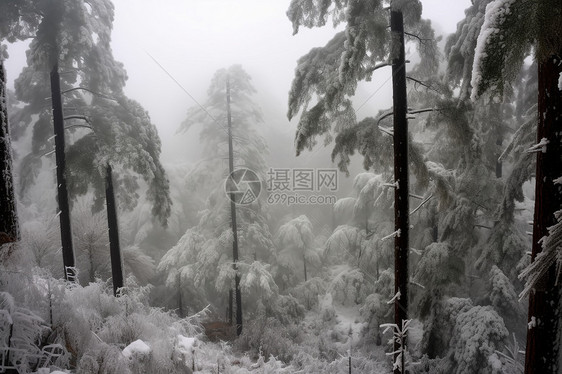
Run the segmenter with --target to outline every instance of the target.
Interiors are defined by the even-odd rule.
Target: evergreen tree
[[[0,168],[2,176],[2,181],[0,185],[0,246],[18,241],[20,237],[19,225],[16,207],[16,201],[12,159],[12,152],[6,98],[6,79],[4,66],[2,56],[0,56]],[[4,253],[0,252],[0,256],[3,257]]]
[[[478,40],[471,84],[474,88],[471,96],[475,99],[489,90],[493,94],[503,94],[516,75],[523,60],[533,49],[538,65],[538,92],[537,157],[532,262],[543,256],[542,238],[549,235],[548,228],[556,224],[555,212],[562,206],[562,194],[555,182],[562,174],[562,161],[560,149],[562,138],[560,115],[562,99],[559,83],[562,66],[559,62],[562,51],[562,32],[559,26],[562,21],[562,3],[554,0],[543,0],[530,3],[513,0],[497,0],[486,6],[486,15]],[[540,267],[540,273],[530,277],[534,290],[530,292],[525,373],[557,372],[560,368],[561,308],[561,288],[557,280],[556,262],[552,261]]]
[[[228,175],[228,144],[226,90],[226,78],[230,81],[232,128],[234,146],[234,163],[236,168],[249,168],[264,180],[266,145],[257,128],[261,121],[260,109],[251,101],[255,90],[251,84],[249,75],[238,64],[214,73],[208,92],[208,100],[201,106],[188,109],[187,119],[182,123],[181,130],[187,131],[196,126],[200,126],[200,135],[205,157],[190,172],[186,178],[186,183],[194,194],[205,202],[197,225],[187,230],[178,243],[163,256],[158,267],[160,271],[168,273],[166,284],[175,288],[181,285],[191,307],[203,307],[210,302],[216,307],[222,307],[235,276],[232,266],[232,250],[233,234],[231,228],[230,200],[225,192],[225,179]],[[240,255],[238,264],[241,280],[241,289],[253,292],[244,295],[250,300],[249,312],[263,311],[262,304],[278,291],[269,264],[274,264],[276,256],[271,233],[262,207],[263,193],[260,198],[249,204],[236,206]],[[258,292],[256,286],[264,285],[263,292]]]
[[[125,208],[132,208],[136,203],[140,186],[136,177],[141,176],[148,185],[147,195],[153,206],[153,214],[164,226],[170,213],[169,185],[159,159],[161,145],[156,130],[147,113],[141,106],[124,95],[123,90],[127,76],[122,64],[114,60],[110,46],[114,7],[110,0],[77,1],[49,0],[38,2],[3,2],[10,12],[18,16],[23,23],[20,27],[10,29],[9,24],[5,23],[0,26],[20,33],[6,36],[9,41],[19,38],[21,34],[33,36],[28,54],[27,65],[15,82],[16,96],[23,106],[18,114],[19,126],[32,129],[32,150],[21,162],[22,178],[20,182],[23,193],[34,180],[43,161],[41,156],[50,151],[51,124],[49,103],[44,99],[51,96],[49,89],[49,73],[52,69],[53,61],[57,62],[61,71],[61,88],[63,95],[63,107],[66,117],[67,135],[72,134],[67,143],[67,178],[71,196],[84,195],[92,186],[96,194],[95,207],[97,211],[103,207],[105,166],[109,161],[119,172],[116,181],[120,191],[119,198]],[[83,125],[84,118],[91,129],[85,130],[76,125]]]

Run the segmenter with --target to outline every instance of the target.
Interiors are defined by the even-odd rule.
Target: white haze
[[[311,29],[302,28],[297,35],[292,35],[292,26],[285,14],[290,1],[270,0],[164,0],[115,0],[115,18],[112,43],[115,58],[123,63],[128,73],[126,92],[128,96],[140,102],[149,112],[153,122],[157,126],[162,141],[163,161],[167,163],[191,163],[200,158],[197,130],[184,134],[175,134],[188,108],[197,104],[184,92],[180,85],[199,103],[204,103],[211,78],[216,70],[238,63],[249,73],[257,90],[256,101],[264,113],[264,134],[267,140],[286,139],[286,144],[276,144],[278,148],[286,149],[283,161],[275,164],[290,167],[295,161],[292,141],[296,124],[294,119],[290,125],[286,117],[288,93],[298,58],[316,46],[323,46],[337,31],[330,23],[322,28]],[[463,18],[464,9],[470,5],[469,0],[446,2],[439,0],[423,0],[423,17],[431,19],[438,34],[446,35],[455,31],[457,22]],[[375,75],[373,81],[359,86],[356,103],[368,103],[358,111],[358,117],[363,118],[391,105],[389,74],[383,69]],[[26,42],[9,46],[10,57],[6,63],[10,88],[25,62]],[[323,151],[315,150],[314,154],[305,153],[299,162],[305,162],[314,156],[327,165],[331,162]]]

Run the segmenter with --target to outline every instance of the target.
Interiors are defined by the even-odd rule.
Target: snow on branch
[[[393,136],[394,136],[393,130],[388,128],[385,128],[381,126],[378,126],[378,129],[382,132],[388,135]]]
[[[542,251],[538,253],[530,265],[525,268],[519,275],[519,279],[527,278],[525,287],[519,296],[520,300],[529,295],[538,282],[542,279],[552,266],[556,266],[556,279],[555,284],[559,284],[562,273],[562,209],[554,213],[557,219],[557,223],[548,228],[548,235],[540,239],[542,247]]]
[[[383,187],[398,188],[399,186],[398,181],[397,181],[393,183],[383,183],[382,185]]]
[[[539,152],[546,153],[547,144],[549,144],[549,140],[543,137],[539,143],[532,146],[525,151],[527,153],[532,153]]]
[[[407,79],[412,81],[416,84],[418,84],[437,93],[441,93],[439,91],[430,85],[410,76],[406,76]]]
[[[392,64],[388,62],[384,62],[386,63],[381,63],[374,66],[370,68],[366,69],[367,74],[368,73],[371,73],[380,68],[388,66],[392,66]]]
[[[433,194],[431,194],[421,202],[420,203],[416,208],[409,213],[411,215],[412,215],[417,211],[430,200],[433,196]]]
[[[93,95],[109,100],[111,100],[117,102],[118,102],[118,100],[114,98],[110,97],[85,87],[74,87],[69,89],[68,89],[61,92],[61,94],[65,94],[74,91],[79,90],[83,90],[88,92],[92,94]]]
[[[401,295],[400,291],[397,291],[395,295],[388,301],[387,300],[387,304],[393,304],[393,303],[397,301],[395,300],[400,300]]]
[[[384,241],[389,239],[392,238],[396,237],[400,237],[401,231],[400,229],[399,229],[394,232],[380,239],[382,240],[380,241]]]

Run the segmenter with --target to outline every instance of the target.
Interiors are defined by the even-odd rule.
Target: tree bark
[[[73,248],[72,237],[70,214],[70,210],[66,179],[66,169],[65,148],[64,119],[60,83],[60,78],[58,70],[58,63],[55,62],[50,74],[52,109],[55,140],[56,171],[57,181],[57,196],[59,211],[61,237],[63,260],[65,279],[71,281],[76,281],[75,260]]]
[[[535,203],[533,234],[532,262],[542,250],[541,238],[549,234],[547,228],[557,223],[554,213],[562,207],[562,185],[554,184],[554,180],[562,176],[562,93],[558,88],[558,83],[562,68],[559,62],[560,57],[552,56],[546,60],[539,63],[538,70],[539,79],[537,143],[545,137],[548,141],[545,152],[537,152]],[[553,263],[538,285],[531,293],[529,299],[528,320],[530,327],[527,331],[527,341],[525,367],[525,374],[558,373],[561,368],[559,360],[560,346],[561,309],[560,304],[561,295],[560,282],[556,285],[556,265]]]
[[[391,8],[391,17],[390,22],[392,37],[392,64],[394,131],[394,173],[396,186],[395,191],[395,230],[397,234],[395,238],[395,293],[400,293],[400,296],[395,298],[394,307],[394,323],[401,329],[403,321],[408,320],[408,262],[409,240],[409,198],[408,167],[408,136],[406,84],[405,53],[403,19],[402,11]],[[394,351],[404,350],[406,346],[401,346],[400,342],[394,341]],[[402,369],[398,368],[393,372],[397,373],[404,373],[404,355],[402,355]],[[398,358],[398,353],[394,353],[394,360]],[[408,339],[404,338],[404,345]]]
[[[106,203],[107,209],[108,229],[112,275],[114,297],[118,295],[118,290],[124,286],[123,277],[122,262],[120,248],[117,212],[115,196],[113,185],[112,170],[111,166],[107,163],[106,170]]]
[[[304,281],[307,282],[307,267],[305,253],[304,251],[306,250],[303,250],[303,257],[304,273]]]
[[[235,291],[236,313],[236,332],[238,336],[242,333],[242,304],[240,286],[240,277],[237,264],[238,260],[238,243],[237,230],[236,213],[235,196],[232,192],[230,197],[231,203],[231,226],[233,234],[233,268],[235,272]],[[232,174],[234,170],[233,151],[232,129],[232,125],[230,101],[230,83],[227,76],[226,87],[227,112],[229,157],[229,173]]]
[[[0,165],[2,177],[0,184],[0,246],[20,240],[19,222],[18,222],[16,198],[14,188],[14,184],[11,141],[9,133],[9,126],[7,110],[6,77],[3,61],[0,59]]]

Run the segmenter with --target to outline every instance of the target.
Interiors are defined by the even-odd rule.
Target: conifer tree
[[[2,6],[20,22],[19,27],[10,27],[9,19],[0,18],[0,28],[8,30],[7,41],[32,36],[26,67],[15,81],[16,97],[23,105],[18,114],[18,134],[24,133],[21,129],[32,128],[32,150],[20,162],[21,176],[20,184],[23,194],[33,181],[44,160],[43,155],[50,152],[51,127],[49,102],[44,99],[50,96],[49,74],[52,69],[52,60],[57,61],[61,74],[60,80],[65,118],[66,135],[73,135],[66,144],[67,162],[67,177],[70,195],[74,197],[84,194],[92,187],[96,197],[94,204],[96,210],[102,209],[105,195],[104,180],[106,163],[110,161],[116,172],[115,184],[120,192],[118,198],[124,208],[133,208],[138,199],[139,182],[136,177],[141,176],[148,186],[147,195],[153,206],[152,214],[165,226],[170,210],[169,185],[159,158],[161,145],[155,127],[151,122],[147,112],[137,103],[127,98],[123,91],[127,76],[122,64],[114,60],[110,45],[114,8],[110,0],[78,1],[49,0],[37,2],[2,2]],[[85,118],[93,131],[81,129]],[[58,16],[48,18],[48,13]]]
[[[11,243],[19,240],[20,235],[16,204],[15,188],[13,170],[11,140],[9,130],[9,125],[6,98],[6,76],[2,57],[0,55],[0,168],[2,176],[2,181],[0,185],[0,246],[7,243]]]
[[[250,77],[239,64],[215,72],[207,92],[209,96],[203,105],[189,108],[186,119],[181,126],[181,131],[187,131],[196,126],[200,126],[200,137],[205,157],[193,169],[185,179],[193,194],[198,194],[204,202],[198,224],[187,230],[178,243],[163,256],[158,267],[162,271],[168,274],[166,284],[171,287],[176,287],[180,281],[188,299],[187,304],[193,307],[203,307],[210,302],[216,307],[222,307],[236,276],[232,267],[232,235],[230,201],[225,190],[225,180],[228,175],[228,146],[226,84],[227,76],[230,83],[233,149],[235,169],[246,168],[253,171],[264,181],[266,145],[257,128],[262,121],[260,110],[253,102],[252,96],[255,92]],[[238,270],[240,274],[240,286],[242,290],[253,290],[252,294],[245,294],[251,301],[247,313],[263,312],[264,300],[278,292],[269,265],[276,262],[273,241],[263,209],[263,194],[258,199],[248,205],[236,205],[239,246]],[[259,279],[263,279],[263,292],[258,292]]]
[[[487,5],[485,18],[478,40],[471,83],[474,88],[472,94],[473,100],[489,91],[493,94],[503,94],[515,76],[525,57],[533,50],[538,64],[538,115],[536,148],[537,152],[532,262],[542,262],[542,266],[535,268],[528,280],[532,289],[529,296],[529,306],[525,373],[556,372],[560,370],[561,300],[561,287],[557,279],[557,260],[544,261],[545,254],[557,249],[549,248],[547,239],[542,238],[549,235],[548,228],[556,224],[555,212],[562,206],[562,194],[555,181],[562,175],[561,147],[562,143],[562,125],[560,112],[562,107],[562,94],[559,83],[562,66],[559,62],[562,55],[562,32],[559,26],[562,21],[562,3],[555,0],[542,0],[530,3],[516,0],[496,0]]]

